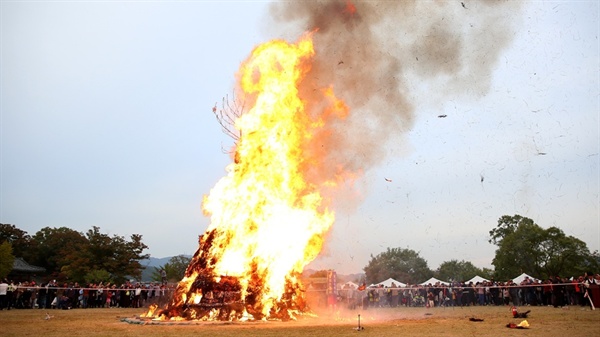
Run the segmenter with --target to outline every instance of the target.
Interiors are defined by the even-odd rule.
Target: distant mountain
[[[146,259],[139,261],[144,268],[142,272],[142,282],[148,282],[152,281],[152,274],[155,270],[155,266],[157,268],[164,266],[173,257],[168,257],[158,258],[150,257]],[[349,281],[353,281],[355,282],[364,278],[364,273],[358,273],[356,274],[348,274],[350,275],[337,274],[338,283],[343,283]],[[307,278],[319,270],[305,269],[302,274],[303,277]],[[187,255],[185,256],[192,257]]]
[[[169,262],[169,260],[173,257],[165,257],[161,258],[149,257],[150,258],[146,259],[140,261],[141,265],[147,268],[150,267],[160,267],[164,265]]]
[[[172,256],[168,257],[158,258],[150,257],[146,259],[141,260],[140,262],[143,268],[142,272],[141,281],[144,282],[149,282],[153,281],[152,279],[152,275],[155,270],[155,268],[159,268],[163,266],[168,263]],[[191,258],[190,254],[185,256],[187,256]]]

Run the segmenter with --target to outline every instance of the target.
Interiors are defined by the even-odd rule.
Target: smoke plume
[[[306,31],[314,31],[315,57],[313,67],[300,90],[303,97],[310,97],[315,88],[332,86],[336,96],[344,100],[350,108],[350,115],[341,122],[332,121],[314,146],[324,153],[327,159],[316,170],[321,170],[315,176],[329,175],[341,166],[353,172],[364,172],[381,163],[391,145],[401,143],[403,136],[412,127],[420,101],[441,102],[463,95],[478,97],[488,93],[494,68],[502,51],[512,40],[514,27],[519,18],[520,3],[513,1],[403,1],[358,2],[340,1],[297,1],[275,2],[270,9],[272,22],[268,28],[288,40],[293,41]]]

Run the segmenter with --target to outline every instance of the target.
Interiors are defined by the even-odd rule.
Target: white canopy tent
[[[376,284],[375,286],[379,286],[383,285],[385,287],[391,287],[393,282],[396,287],[405,287],[406,285],[406,284],[396,280],[392,278],[389,278],[386,280]]]
[[[519,284],[527,277],[532,280],[534,280],[535,279],[531,276],[525,273],[522,273],[522,274],[512,279],[512,280],[515,284]]]
[[[351,281],[349,281],[345,283],[341,285],[340,284],[340,289],[351,289],[355,290],[359,288],[358,284],[355,283]]]
[[[422,285],[426,285],[430,284],[433,285],[437,284],[437,283],[446,285],[450,285],[450,283],[446,282],[440,280],[435,278],[436,277],[433,277],[428,280],[422,283],[419,284]]]
[[[465,281],[466,284],[472,283],[475,284],[483,282],[489,282],[489,280],[484,278],[477,275],[475,276],[469,280]]]

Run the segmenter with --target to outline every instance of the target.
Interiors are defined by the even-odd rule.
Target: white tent
[[[512,280],[515,284],[519,284],[527,277],[532,280],[534,280],[535,279],[531,276],[525,273],[522,273],[522,274],[512,279]]]
[[[355,290],[359,287],[358,284],[357,284],[353,282],[349,281],[341,285],[341,289],[351,289]]]
[[[422,285],[429,285],[427,284],[435,285],[437,283],[446,285],[450,285],[450,283],[446,282],[440,280],[435,278],[436,277],[433,277],[428,280],[422,283],[419,284]]]
[[[475,276],[469,280],[465,281],[465,284],[468,284],[472,282],[473,284],[477,284],[479,281],[479,283],[484,282],[488,282],[490,281],[486,279],[477,275]]]
[[[380,286],[382,285],[385,287],[391,287],[393,282],[397,287],[405,287],[406,285],[406,284],[396,280],[392,278],[388,278],[388,279],[377,284],[376,285],[376,286]]]

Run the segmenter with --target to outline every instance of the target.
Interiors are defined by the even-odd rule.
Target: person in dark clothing
[[[0,310],[2,310],[7,307],[7,298],[8,286],[8,281],[4,279],[0,283]]]
[[[57,291],[56,287],[57,287],[55,280],[54,280],[47,284],[46,301],[46,309],[50,309],[53,301],[56,296]]]
[[[44,309],[46,306],[46,297],[47,291],[46,284],[41,284],[39,289],[38,290],[38,294],[37,298],[38,304],[38,309]]]
[[[585,296],[585,299],[592,309],[594,309],[594,307],[592,303],[592,291],[597,291],[597,289],[591,290],[593,289],[589,286],[592,285],[600,285],[596,279],[594,278],[594,274],[590,272],[586,272],[584,276],[583,284]]]
[[[559,276],[555,276],[553,280],[552,281],[553,285],[552,290],[553,305],[555,308],[564,306],[564,286],[559,284],[563,283]]]

